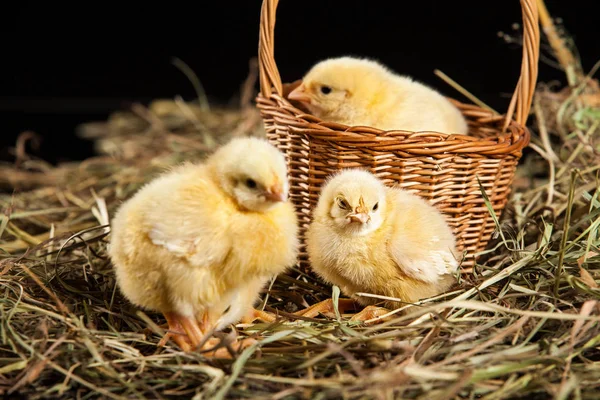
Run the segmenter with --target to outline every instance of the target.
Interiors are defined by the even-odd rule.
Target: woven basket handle
[[[532,102],[537,80],[540,39],[540,35],[536,0],[520,0],[523,20],[523,52],[521,68],[521,74],[507,112],[505,128],[513,117],[520,125],[525,125]],[[259,66],[261,95],[267,98],[271,96],[273,91],[280,96],[285,95],[280,75],[274,57],[274,33],[278,0],[263,0],[261,15],[259,41]]]

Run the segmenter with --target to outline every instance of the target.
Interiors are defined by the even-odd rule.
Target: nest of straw
[[[0,224],[0,315],[0,393],[8,398],[192,398],[196,399],[251,398],[293,399],[298,398],[398,398],[433,399],[468,398],[494,399],[507,398],[596,398],[600,387],[600,185],[597,178],[600,167],[600,110],[578,100],[573,87],[566,97],[541,86],[534,103],[532,153],[525,158],[516,178],[514,192],[502,221],[498,221],[496,238],[470,274],[463,276],[458,290],[423,302],[383,324],[359,325],[338,314],[316,318],[295,317],[289,313],[330,297],[339,298],[339,290],[324,285],[313,276],[295,269],[276,278],[263,293],[263,307],[282,316],[273,324],[240,325],[221,335],[223,346],[234,336],[255,337],[259,341],[230,360],[208,359],[199,353],[185,354],[171,343],[161,349],[156,346],[163,334],[161,315],[144,313],[131,306],[118,291],[106,248],[110,238],[110,219],[120,203],[164,169],[181,161],[201,159],[232,135],[264,135],[258,113],[252,106],[216,110],[180,100],[163,100],[112,115],[108,121],[84,125],[79,133],[95,141],[100,155],[80,163],[52,166],[19,152],[17,163],[3,166],[0,174],[2,218]]]

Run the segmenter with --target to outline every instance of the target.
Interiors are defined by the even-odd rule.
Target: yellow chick
[[[468,126],[461,112],[450,101],[433,89],[406,76],[399,76],[376,61],[345,56],[322,61],[316,64],[302,79],[302,84],[289,93],[288,98],[301,103],[314,115],[323,120],[354,126],[368,126],[384,130],[431,131],[450,134],[468,134]]]
[[[146,185],[120,207],[113,220],[109,252],[113,262],[119,288],[132,303],[143,308],[163,313],[169,326],[169,332],[161,343],[171,338],[185,351],[195,348],[214,331],[220,330],[245,318],[261,317],[270,320],[266,313],[256,314],[253,306],[263,285],[270,279],[295,263],[299,247],[297,218],[292,204],[287,200],[289,187],[285,157],[267,141],[256,138],[237,138],[220,147],[202,163],[181,165]]]
[[[372,306],[380,299],[354,295],[359,291],[398,299],[409,304],[442,293],[449,289],[455,281],[453,274],[457,271],[459,254],[455,246],[455,238],[443,215],[425,200],[404,190],[385,186],[382,181],[366,170],[348,169],[331,176],[323,187],[306,236],[307,250],[312,269],[326,282],[339,286],[342,292],[360,304],[367,307],[358,319],[365,320],[389,311]],[[331,299],[296,313],[300,315],[313,316],[325,311],[331,312]],[[385,307],[397,308],[403,305],[395,301],[385,301]],[[353,302],[340,303],[341,308],[349,307]]]

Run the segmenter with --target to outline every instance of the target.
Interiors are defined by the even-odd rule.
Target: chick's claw
[[[255,322],[253,321],[259,320],[264,322],[271,323],[276,321],[276,315],[265,311],[259,310],[253,308],[246,316],[242,318],[241,322],[245,324],[249,324]]]
[[[168,331],[162,338],[157,345],[159,347],[164,347],[171,338],[183,351],[188,352],[192,350],[192,345],[178,317],[175,313],[165,313],[164,315],[167,320],[167,323],[160,326],[167,329]]]
[[[194,318],[186,317],[176,313],[170,312],[164,314],[167,321],[169,331],[165,335],[158,344],[159,347],[163,347],[167,343],[169,339],[173,339],[182,350],[188,352],[196,348],[202,343],[203,339],[202,331],[197,322]]]
[[[168,331],[159,342],[157,347],[164,347],[171,338],[176,343],[179,348],[185,352],[200,351],[206,357],[213,358],[231,358],[231,355],[227,347],[221,347],[221,342],[219,338],[207,337],[213,333],[209,331],[204,335],[201,329],[208,325],[208,318],[206,314],[201,318],[200,324],[193,318],[184,317],[176,313],[164,313],[167,320]],[[242,343],[235,343],[229,346],[231,349],[244,348],[253,343],[247,341]]]
[[[320,314],[331,314],[335,312],[333,300],[331,299],[327,299],[311,306],[303,310],[299,310],[293,314],[296,315],[306,317],[313,318]],[[338,299],[338,309],[341,313],[346,311],[351,310],[356,308],[356,304],[354,300],[350,299]]]
[[[379,318],[375,321],[370,323],[379,323],[390,320],[390,317],[380,318],[391,311],[383,307],[371,306],[367,306],[360,312],[354,315],[350,320],[353,321],[360,321],[365,322],[375,318]]]

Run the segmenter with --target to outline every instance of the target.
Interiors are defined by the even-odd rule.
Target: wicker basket
[[[428,132],[384,131],[369,127],[352,127],[323,121],[293,106],[286,98],[289,85],[283,85],[274,58],[274,31],[277,0],[264,0],[262,6],[259,47],[260,91],[257,100],[269,140],[286,154],[290,177],[290,196],[298,212],[302,242],[299,266],[304,269],[309,266],[304,243],[304,233],[311,220],[311,211],[317,202],[321,185],[328,175],[343,168],[362,167],[374,173],[388,185],[397,185],[425,198],[445,213],[457,237],[459,249],[466,254],[462,268],[474,265],[477,253],[485,249],[495,228],[495,224],[485,205],[478,182],[479,178],[499,219],[508,200],[515,171],[523,150],[529,143],[530,135],[525,125],[528,117],[536,82],[539,51],[539,32],[536,0],[521,0],[524,33],[521,75],[506,114],[498,116],[483,108],[449,99],[459,107],[469,123],[469,136]]]

